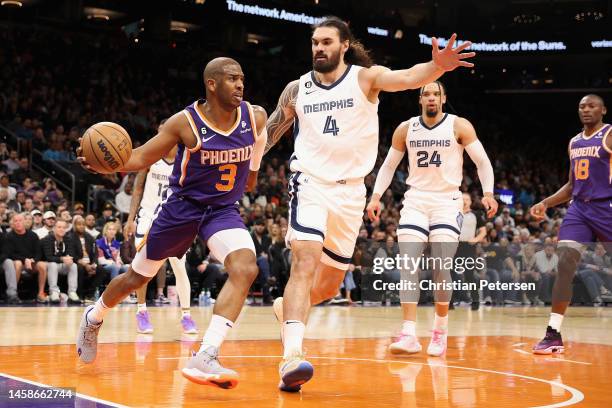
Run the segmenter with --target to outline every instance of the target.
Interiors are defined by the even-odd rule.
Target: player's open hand
[[[487,218],[491,218],[497,213],[498,209],[498,204],[494,197],[490,196],[484,196],[481,201],[483,205],[486,210],[486,214]]]
[[[546,215],[547,206],[543,202],[539,202],[531,207],[530,210],[530,214],[536,221],[540,221],[544,219]]]
[[[374,199],[372,199],[368,204],[366,208],[370,221],[378,221],[380,217],[381,207],[381,205],[380,200]]]
[[[454,33],[449,40],[445,48],[440,51],[438,41],[436,37],[432,37],[432,60],[439,68],[445,71],[451,71],[460,66],[469,68],[474,66],[474,64],[463,60],[474,57],[477,53],[473,52],[462,52],[473,44],[469,41],[464,42],[454,49],[453,46],[457,37],[456,33]]]
[[[80,145],[76,148],[76,152],[77,160],[82,167],[87,171],[91,173],[97,174],[97,173],[87,162],[85,158],[82,154],[82,137],[78,139]]]

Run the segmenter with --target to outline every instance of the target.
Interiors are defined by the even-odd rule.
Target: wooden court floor
[[[278,326],[269,307],[246,307],[222,350],[221,363],[238,371],[241,377],[238,387],[230,391],[192,384],[179,374],[191,350],[197,349],[201,335],[191,336],[181,335],[178,323],[178,309],[170,307],[149,308],[155,328],[154,335],[135,334],[134,306],[122,306],[110,312],[101,331],[98,358],[92,366],[78,362],[73,343],[82,309],[74,307],[0,308],[0,407],[26,406],[49,407],[48,401],[36,401],[23,405],[2,396],[9,388],[73,387],[80,396],[68,406],[201,407],[322,407],[560,407],[565,406],[612,407],[612,308],[573,308],[564,322],[566,353],[558,357],[534,356],[529,351],[533,342],[542,336],[549,311],[544,308],[487,308],[474,312],[462,308],[451,312],[449,347],[445,357],[432,358],[423,353],[407,358],[398,358],[387,354],[386,348],[399,326],[400,308],[316,307],[307,328],[306,352],[315,367],[315,376],[299,394],[288,394],[277,391],[278,376],[277,369],[282,351],[278,335]],[[420,308],[418,335],[426,348],[433,308]],[[194,308],[193,314],[202,329],[211,316],[211,308]]]

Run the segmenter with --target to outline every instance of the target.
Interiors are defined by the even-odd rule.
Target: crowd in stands
[[[4,279],[0,279],[0,297],[13,304],[28,298],[40,303],[81,302],[94,300],[111,278],[125,271],[134,255],[133,241],[123,236],[123,223],[129,210],[134,174],[88,176],[91,184],[101,185],[86,212],[86,196],[72,203],[52,178],[46,178],[32,169],[32,151],[39,151],[44,162],[73,163],[79,137],[89,125],[102,120],[116,122],[127,128],[137,147],[155,132],[159,121],[185,106],[201,93],[200,67],[192,65],[197,56],[204,62],[213,55],[195,52],[189,65],[183,56],[167,66],[142,64],[142,51],[135,50],[125,41],[41,30],[28,31],[13,27],[0,31],[0,41],[7,45],[0,50],[0,123],[18,138],[0,142],[0,222],[2,230],[0,253]],[[504,105],[504,109],[493,110],[475,98],[458,91],[463,100],[460,112],[474,123],[495,166],[497,191],[513,191],[513,205],[501,205],[497,217],[484,221],[486,236],[476,244],[477,254],[486,258],[486,267],[477,271],[479,277],[491,281],[538,283],[536,291],[480,293],[483,302],[500,305],[549,303],[558,260],[554,248],[565,208],[552,209],[544,222],[536,222],[527,214],[530,206],[556,190],[566,179],[565,146],[571,134],[563,134],[564,139],[534,138],[544,126],[521,113],[520,107]],[[291,254],[285,243],[289,202],[287,161],[293,143],[288,136],[264,158],[256,191],[246,194],[240,203],[240,213],[255,242],[260,273],[252,291],[260,292],[264,303],[270,303],[275,296],[281,296],[290,272]],[[397,253],[396,233],[407,171],[405,160],[397,171],[391,186],[381,200],[385,207],[378,222],[365,219],[350,267],[336,303],[365,299],[361,283],[374,258]],[[271,112],[284,84],[298,75],[307,65],[297,67],[281,56],[260,63],[276,69],[253,71],[255,64],[245,64],[248,98]],[[612,263],[605,247],[598,244],[585,253],[576,280],[585,303],[600,304],[612,299]],[[364,180],[370,197],[378,168],[384,159],[395,125],[418,112],[414,93],[381,98],[379,159],[374,172]],[[196,240],[186,257],[194,297],[205,287],[215,297],[226,280],[224,268],[200,240]],[[467,162],[461,190],[471,194],[474,211],[482,216],[479,179],[473,166]],[[154,298],[165,304],[163,286],[172,283],[171,270],[161,272]],[[476,302],[468,293],[458,294],[457,302]],[[244,61],[253,61],[253,56],[243,55]],[[518,116],[529,124],[515,122]],[[54,47],[38,46],[54,42]],[[423,292],[423,302],[431,295]]]

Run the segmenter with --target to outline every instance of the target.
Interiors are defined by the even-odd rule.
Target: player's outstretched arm
[[[266,125],[268,137],[264,153],[267,153],[278,141],[293,124],[296,115],[295,106],[297,99],[299,87],[299,80],[294,80],[287,85],[281,94],[276,108],[267,121],[267,125]]]
[[[267,112],[261,107],[253,104],[253,113],[255,117],[256,137],[254,148],[249,167],[250,172],[247,181],[246,191],[254,191],[257,181],[257,177],[261,162],[267,143],[267,130],[266,126],[267,118]]]
[[[475,163],[483,192],[483,196],[482,203],[487,211],[487,217],[490,218],[494,216],[498,209],[498,204],[494,197],[493,191],[494,187],[494,172],[489,158],[482,144],[478,139],[473,125],[465,118],[458,117],[455,121],[454,129],[459,141],[464,147],[471,160]]]
[[[371,71],[369,74],[364,72],[365,77],[370,76],[371,86],[365,88],[376,91],[396,92],[411,89],[416,89],[431,82],[436,80],[446,72],[451,71],[459,67],[473,67],[474,64],[464,60],[476,56],[475,52],[461,52],[471,46],[471,42],[467,41],[455,48],[453,48],[457,35],[453,34],[444,49],[440,50],[438,45],[438,41],[434,36],[432,39],[432,59],[430,62],[417,64],[408,69],[398,70],[377,70],[375,66],[365,71]]]
[[[197,140],[183,112],[178,112],[168,119],[168,120],[157,134],[143,145],[133,150],[128,162],[118,171],[131,172],[146,169],[162,158],[176,145],[181,143],[190,148],[195,147]]]
[[[386,157],[378,172],[372,196],[366,208],[366,210],[371,221],[378,220],[380,215],[380,199],[390,184],[397,168],[404,156],[406,149],[406,139],[409,121],[400,124],[396,129],[393,135],[392,144]]]
[[[143,196],[145,183],[146,179],[149,169],[145,169],[138,172],[135,179],[134,184],[130,205],[130,209],[126,224],[123,232],[127,239],[128,238],[135,233],[135,218],[137,213]]]

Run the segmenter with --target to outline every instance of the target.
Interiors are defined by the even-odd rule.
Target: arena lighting
[[[89,19],[93,19],[109,21],[110,19],[110,17],[106,15],[102,14],[94,14],[86,16]]]
[[[4,0],[0,2],[0,6],[10,6],[23,7],[23,3],[21,1],[11,0]]]
[[[197,25],[180,21],[173,21],[175,20],[171,21],[171,31],[175,32],[186,33],[189,31],[192,31],[200,27]]]

